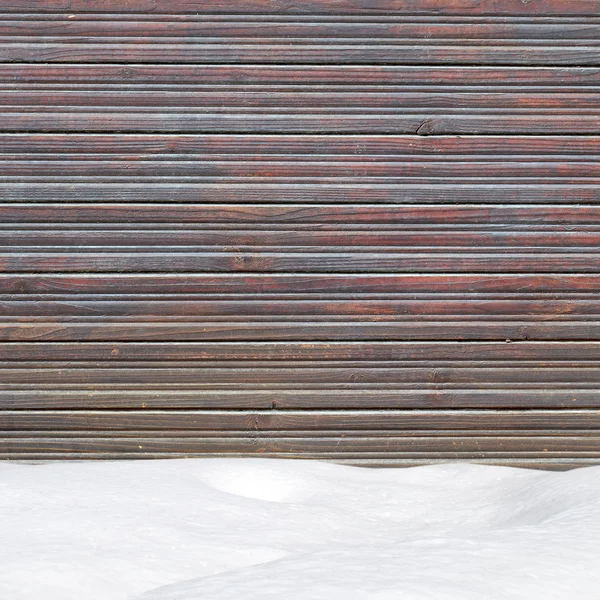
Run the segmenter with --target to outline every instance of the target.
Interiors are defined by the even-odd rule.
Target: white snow
[[[0,600],[275,600],[398,600],[543,600],[600,599],[600,466],[559,473],[462,464],[396,469],[369,469],[303,461],[252,459],[187,459],[162,461],[84,462],[35,465],[0,463]]]

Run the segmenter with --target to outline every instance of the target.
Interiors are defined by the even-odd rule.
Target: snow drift
[[[600,466],[559,473],[462,464],[454,464],[406,469],[366,469],[314,462],[253,459],[185,459],[160,461],[54,463],[41,465],[0,463],[0,599],[5,600],[275,600],[331,600],[403,600],[600,599]]]

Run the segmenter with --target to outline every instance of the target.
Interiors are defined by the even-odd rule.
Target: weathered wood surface
[[[218,0],[0,0],[0,458],[92,458],[247,455],[321,458],[366,465],[407,465],[465,458],[488,463],[561,469],[600,461],[600,0],[241,0],[235,3]]]
[[[394,16],[413,15],[474,15],[516,15],[520,16],[545,15],[596,16],[600,11],[600,0],[529,0],[525,2],[521,0],[337,0],[331,3],[320,0],[239,0],[234,3],[223,0],[104,0],[101,4],[87,0],[1,0],[0,10],[12,13],[63,13],[67,16],[73,13],[83,13],[98,14],[114,18],[116,12],[133,15],[174,14],[188,14],[197,15],[206,14],[227,15],[231,14],[304,15],[311,17],[319,15],[390,15]]]

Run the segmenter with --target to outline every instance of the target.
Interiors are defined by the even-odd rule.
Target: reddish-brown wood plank
[[[110,45],[93,39],[86,42],[69,41],[65,42],[51,38],[43,43],[19,42],[13,38],[0,36],[0,61],[24,63],[68,63],[79,62],[135,64],[187,63],[192,64],[227,64],[231,63],[264,64],[319,64],[416,65],[447,64],[470,65],[574,65],[597,66],[600,62],[597,42],[590,41],[585,45],[575,43],[571,45],[557,44],[550,40],[543,45],[536,44],[528,46],[525,40],[519,45],[506,45],[490,40],[487,45],[473,45],[469,39],[441,40],[439,45],[423,44],[420,38],[387,44],[379,40],[374,44],[361,39],[350,43],[347,39],[332,40],[325,44],[285,37],[278,43],[252,38],[234,38],[214,42],[209,39],[177,44],[170,40],[147,43],[115,39]]]
[[[510,321],[475,320],[405,322],[385,321],[376,316],[362,321],[320,322],[302,320],[287,322],[252,321],[231,323],[225,322],[218,323],[187,320],[177,323],[152,320],[138,322],[82,321],[75,324],[66,324],[54,317],[35,324],[18,321],[12,322],[0,321],[0,341],[221,341],[263,340],[294,341],[358,341],[366,339],[387,341],[408,340],[522,340],[600,340],[600,319],[593,321],[557,321],[537,322],[531,319],[514,319]]]
[[[208,133],[221,131],[259,133],[400,133],[421,135],[482,134],[512,135],[519,134],[600,134],[600,114],[558,114],[554,111],[540,114],[492,114],[488,115],[434,114],[424,109],[418,113],[403,114],[394,112],[369,114],[361,111],[336,114],[314,112],[309,114],[277,112],[256,112],[226,109],[195,113],[181,112],[160,113],[134,112],[127,114],[120,111],[108,110],[83,112],[50,107],[34,112],[19,110],[0,113],[0,128],[5,131],[24,132],[48,132],[79,131],[108,132],[113,131],[137,133],[146,130],[171,133],[182,132]]]
[[[44,251],[18,251],[0,253],[0,271],[7,273],[139,273],[175,273],[179,272],[224,273],[363,273],[446,273],[450,271],[457,273],[600,273],[600,253],[588,249],[566,252],[523,252],[513,248],[508,252],[464,251],[444,252],[437,248],[417,248],[412,252],[395,251],[391,252],[358,249],[354,252],[315,247],[291,248],[280,248],[278,252],[266,252],[259,248],[238,248],[225,252],[214,249],[208,252],[187,250],[183,252],[170,248],[157,252],[148,251],[148,248],[128,248],[126,252],[119,251],[107,252],[92,251],[76,253],[57,252],[47,246]]]
[[[267,298],[257,299],[240,298],[236,299],[214,298],[188,299],[150,298],[110,298],[93,296],[43,299],[0,300],[0,310],[5,321],[14,319],[23,324],[40,322],[49,317],[68,323],[77,323],[79,319],[93,318],[95,322],[127,320],[133,322],[192,322],[200,320],[207,322],[274,321],[292,321],[305,316],[316,323],[324,321],[349,322],[359,320],[416,322],[437,319],[441,322],[456,320],[475,321],[524,319],[529,315],[539,322],[572,321],[584,322],[593,321],[600,315],[600,300],[591,295],[586,299],[564,296],[559,299],[549,298],[543,295],[522,294],[502,297],[491,293],[483,298],[471,295],[456,296],[432,293],[415,299],[403,296],[372,299],[311,299],[301,296],[293,300]]]
[[[161,273],[160,277],[150,274],[0,274],[0,294],[128,294],[160,296],[178,294],[212,294],[211,299],[224,298],[233,295],[240,299],[249,299],[253,296],[268,296],[285,295],[290,300],[289,294],[317,296],[331,298],[338,296],[354,298],[354,294],[398,294],[402,295],[440,293],[451,293],[463,296],[467,294],[504,293],[516,295],[540,293],[597,294],[600,289],[600,276],[592,274],[471,274],[420,275],[416,274],[245,274],[181,274]]]
[[[34,44],[52,40],[91,42],[95,40],[116,43],[153,37],[173,43],[190,38],[253,38],[256,43],[282,38],[327,40],[339,38],[351,41],[363,38],[368,41],[381,40],[404,42],[408,39],[418,39],[422,42],[439,40],[468,40],[472,44],[486,44],[491,42],[503,45],[522,41],[545,40],[555,44],[584,45],[597,40],[600,23],[598,16],[545,17],[541,15],[516,17],[446,16],[403,16],[401,20],[393,16],[353,16],[339,14],[312,18],[308,15],[256,15],[198,14],[176,15],[141,13],[136,15],[91,13],[63,13],[0,14],[0,35]]]
[[[310,204],[325,204],[327,208],[316,211],[336,215],[348,210],[331,204],[449,204],[445,210],[452,214],[456,211],[469,212],[472,216],[478,211],[489,212],[493,218],[492,209],[470,206],[453,208],[451,204],[501,204],[600,204],[600,186],[590,180],[582,180],[576,183],[546,183],[546,179],[528,183],[523,180],[479,182],[475,177],[471,182],[445,183],[441,180],[431,183],[354,183],[350,182],[274,183],[267,178],[249,183],[230,182],[194,183],[175,181],[134,183],[130,181],[116,183],[114,178],[98,178],[92,181],[61,180],[39,183],[34,180],[20,181],[17,176],[14,181],[0,180],[0,192],[5,202],[78,203],[107,204],[128,203],[144,204],[155,221],[162,221],[175,210],[182,212],[193,209],[164,207],[164,203],[206,203],[247,205],[229,209],[230,215],[235,211],[246,211],[246,220],[257,222],[264,215],[271,219],[274,211],[284,214],[297,213],[299,208],[285,205]],[[101,221],[123,210],[133,215],[134,208],[111,206]],[[413,220],[420,218],[413,208],[398,206],[399,220],[405,218],[406,210],[413,211]],[[593,207],[580,206],[584,219],[595,213]],[[82,220],[95,209],[90,207],[81,210]],[[361,215],[362,206],[355,209],[362,222],[369,217]],[[255,207],[255,204],[279,204],[279,207]],[[162,218],[157,218],[158,210],[169,210]],[[154,203],[162,205],[160,209],[151,208]],[[5,205],[0,205],[1,210],[11,210]],[[427,217],[432,213],[421,207]],[[199,216],[202,222],[207,222],[206,216]],[[561,207],[563,215],[569,208]],[[67,205],[62,210],[73,211]],[[33,215],[36,208],[30,207]]]
[[[24,13],[44,13],[49,12],[80,13],[169,14],[178,13],[205,14],[305,14],[310,16],[322,14],[361,15],[379,14],[402,15],[406,14],[443,15],[465,14],[470,15],[582,15],[597,16],[600,11],[600,2],[596,0],[579,0],[575,3],[570,0],[532,0],[525,3],[519,0],[339,0],[329,3],[322,0],[240,0],[234,3],[221,0],[106,0],[100,4],[84,0],[1,0],[0,11]]]
[[[587,135],[551,136],[477,136],[469,138],[460,136],[366,135],[321,136],[307,135],[241,135],[219,134],[210,135],[178,134],[46,134],[42,133],[24,134],[0,133],[0,157],[30,153],[32,161],[44,159],[46,154],[67,159],[87,160],[89,155],[111,155],[125,161],[128,156],[137,160],[168,159],[180,160],[188,154],[199,160],[207,155],[221,156],[223,161],[230,154],[235,161],[241,153],[246,160],[273,160],[272,155],[292,156],[295,160],[299,154],[304,160],[340,160],[338,154],[354,160],[394,160],[410,157],[413,161],[431,159],[460,161],[469,160],[496,160],[500,157],[518,163],[522,160],[536,161],[541,154],[546,160],[583,161],[600,157],[600,137]],[[165,99],[165,93],[143,91],[138,94],[149,102],[156,98]],[[562,93],[571,100],[598,97],[592,93],[585,94]],[[399,95],[398,90],[378,94],[403,101],[411,94]],[[550,92],[537,96],[547,98],[548,104],[560,101],[562,97]],[[44,90],[36,94],[48,101],[49,90]],[[492,98],[498,93],[492,91],[478,98]],[[197,98],[200,94],[193,92],[186,92],[190,99]],[[449,92],[448,97],[461,97],[461,93]],[[346,96],[356,99],[356,94],[347,91]],[[65,92],[55,91],[58,99]],[[322,96],[324,92],[315,92],[313,96]],[[222,97],[223,92],[209,92]]]
[[[429,248],[433,251],[477,248],[481,250],[511,249],[518,252],[568,247],[585,251],[600,246],[600,227],[573,231],[548,227],[536,232],[533,225],[528,229],[486,228],[482,231],[474,228],[458,227],[454,230],[450,227],[443,229],[439,226],[414,229],[374,225],[349,229],[320,229],[316,231],[308,226],[289,229],[284,228],[254,229],[233,228],[221,229],[182,228],[154,229],[135,227],[125,229],[107,228],[49,227],[38,228],[21,226],[9,229],[0,228],[0,252],[10,248],[19,253],[19,247],[24,247],[28,252],[46,247],[59,247],[71,252],[72,247],[85,251],[87,246],[95,251],[108,251],[118,247],[121,251],[130,246],[139,249],[160,251],[163,246],[167,253],[172,248],[214,247],[218,250],[232,246],[236,247],[255,246],[267,251],[306,246],[308,251],[313,247],[322,247],[328,251],[346,251],[350,248],[364,247],[363,252],[397,251]]]
[[[491,91],[506,88],[514,93],[517,86],[526,86],[538,91],[576,91],[581,87],[600,87],[600,71],[593,67],[549,67],[437,66],[319,65],[311,66],[293,65],[196,65],[76,64],[32,64],[0,63],[0,83],[15,85],[48,83],[59,84],[61,89],[72,84],[100,85],[103,90],[115,85],[135,86],[174,85],[180,86],[201,85],[210,87],[237,85],[246,87],[250,85],[322,85],[333,91],[340,85],[359,86],[363,85],[378,86],[384,91],[391,85],[402,86],[430,86],[440,93],[440,86],[491,86]]]
[[[418,160],[397,157],[377,159],[342,156],[334,158],[324,157],[308,160],[301,156],[255,160],[243,156],[236,159],[215,155],[183,157],[166,160],[150,159],[126,162],[127,157],[116,156],[112,159],[53,156],[39,160],[37,155],[20,155],[0,160],[0,167],[3,180],[17,178],[19,182],[26,182],[29,178],[54,180],[58,172],[61,179],[118,178],[124,182],[143,180],[161,182],[166,178],[180,178],[184,181],[196,180],[204,181],[247,182],[254,179],[285,182],[354,181],[358,184],[384,182],[410,182],[424,183],[437,180],[464,183],[475,177],[479,181],[505,181],[515,184],[522,178],[530,185],[550,179],[567,180],[568,182],[597,184],[600,173],[600,161],[591,160],[567,161],[543,157],[518,160],[503,157],[483,159],[476,157],[466,157],[460,161],[448,159]]]
[[[410,342],[251,342],[244,343],[234,342],[203,343],[199,342],[146,343],[138,342],[116,343],[90,342],[86,344],[55,342],[11,342],[0,346],[0,361],[31,361],[68,360],[72,361],[91,360],[131,361],[140,360],[243,360],[247,361],[274,360],[351,360],[379,361],[426,360],[435,361],[452,360],[456,361],[515,360],[566,361],[570,360],[595,361],[600,359],[600,342],[536,342],[522,341],[513,343],[505,342]]]
[[[88,227],[100,224],[156,227],[160,224],[176,227],[219,227],[221,231],[236,227],[252,228],[278,227],[291,231],[305,227],[319,229],[323,227],[344,229],[353,227],[388,226],[410,227],[423,226],[469,227],[502,229],[515,227],[528,228],[558,227],[560,231],[576,234],[581,228],[600,227],[600,205],[584,205],[576,206],[565,204],[546,205],[474,204],[451,205],[385,204],[368,205],[359,203],[333,204],[325,202],[328,190],[314,190],[314,199],[323,201],[319,204],[221,204],[217,201],[213,204],[123,203],[114,202],[125,193],[110,191],[113,203],[91,202],[47,203],[40,198],[44,188],[22,187],[22,195],[27,195],[37,203],[0,203],[0,225],[7,224],[0,232],[8,232],[20,224],[30,223],[37,228],[39,223],[63,226]],[[542,190],[548,200],[559,200],[559,193],[567,195],[568,188],[549,189],[545,186]],[[472,195],[484,200],[495,196],[487,189]],[[68,187],[61,184],[57,196],[64,195],[66,200],[71,200]],[[252,187],[246,186],[239,191],[240,200],[244,193],[250,196]],[[206,197],[211,189],[218,192],[221,199],[221,188],[207,186]],[[513,190],[499,187],[505,199]],[[190,186],[190,201],[193,188],[199,196],[203,188]],[[469,197],[468,188],[455,191]],[[278,193],[287,198],[294,193],[282,191]],[[352,190],[345,187],[347,197],[353,198]],[[414,190],[403,190],[405,199]],[[269,197],[276,195],[270,186]],[[146,187],[146,193],[152,196],[152,190]],[[72,186],[81,194],[82,187]],[[377,196],[377,190],[371,189],[372,196]],[[48,186],[45,191],[49,194],[53,187]],[[590,193],[598,193],[594,188],[589,188]],[[168,196],[168,189],[161,194]]]

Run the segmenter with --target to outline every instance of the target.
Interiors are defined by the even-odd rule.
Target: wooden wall
[[[318,458],[358,464],[401,465],[461,459],[492,463],[559,468],[600,462],[600,94],[600,0],[0,0],[0,457],[21,459],[246,455]]]

